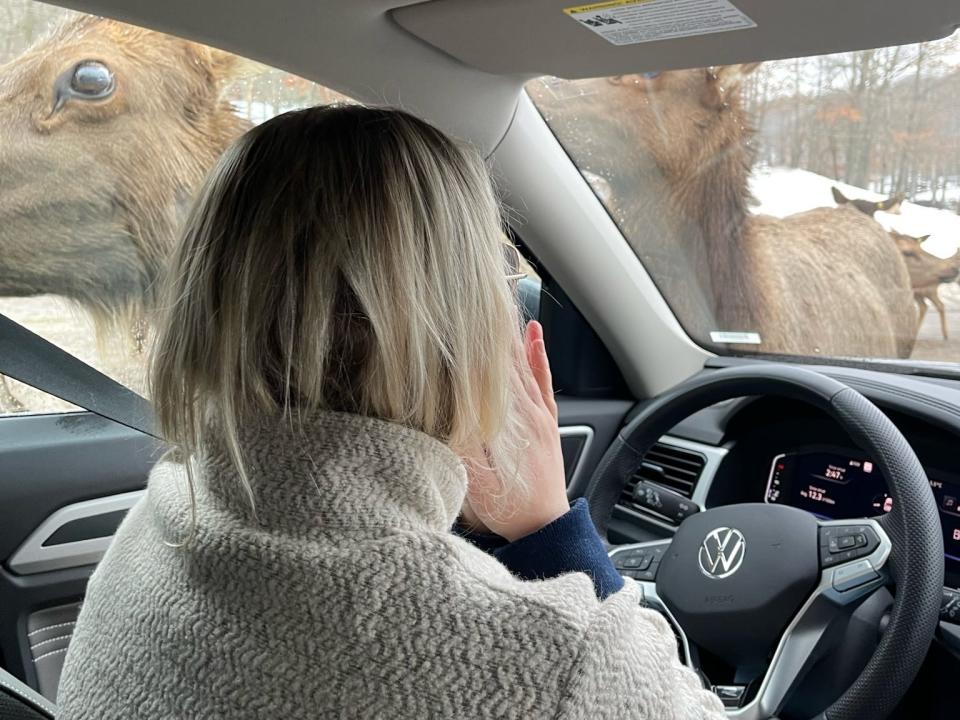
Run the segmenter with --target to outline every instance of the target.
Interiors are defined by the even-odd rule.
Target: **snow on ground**
[[[831,192],[831,186],[837,186],[846,197],[880,201],[884,196],[867,190],[841,183],[815,173],[800,169],[776,167],[755,169],[750,180],[750,188],[758,204],[752,208],[755,213],[782,217],[818,207],[835,207]],[[931,235],[922,247],[929,252],[940,257],[950,257],[960,248],[960,216],[951,211],[925,207],[909,202],[904,202],[899,215],[879,212],[874,217],[886,228],[917,237]]]

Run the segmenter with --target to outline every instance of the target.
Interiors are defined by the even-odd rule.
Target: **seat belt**
[[[9,318],[0,313],[0,373],[86,410],[106,419],[159,439],[155,429],[152,406],[145,398]]]

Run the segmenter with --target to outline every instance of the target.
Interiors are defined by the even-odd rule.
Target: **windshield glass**
[[[151,316],[177,234],[204,177],[226,147],[249,128],[287,110],[348,99],[341,94],[279,69],[170,35],[27,0],[0,0],[4,23],[0,31],[0,312],[136,391],[146,393],[145,372],[151,338]],[[70,405],[0,375],[0,414],[60,411]]]
[[[545,77],[528,82],[527,92],[643,263],[686,331],[700,344],[718,353],[755,353],[960,363],[960,289],[957,285],[960,238],[960,34],[939,41],[865,51],[751,64],[568,81]]]

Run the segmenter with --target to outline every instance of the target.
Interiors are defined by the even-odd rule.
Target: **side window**
[[[205,174],[228,145],[247,129],[285,111],[322,103],[350,101],[345,96],[297,76],[219,50],[160,33],[27,0],[0,0],[4,18],[0,35],[0,312],[136,391],[143,393],[149,313],[180,225]],[[68,405],[0,375],[0,414],[64,411]]]

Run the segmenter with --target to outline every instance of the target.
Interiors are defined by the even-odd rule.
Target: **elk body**
[[[920,244],[930,236],[925,236],[918,238],[892,231],[889,233],[905,259],[914,293],[914,298],[919,310],[917,325],[918,330],[925,317],[928,301],[935,307],[939,315],[942,336],[944,340],[948,340],[948,331],[945,305],[939,296],[939,285],[956,281],[960,273],[960,250],[950,258],[942,259],[924,250]]]
[[[696,338],[709,338],[711,330],[759,332],[763,345],[733,348],[787,354],[875,357],[909,357],[917,330],[912,292],[905,262],[880,224],[852,207],[820,208],[781,219],[750,214],[748,181],[753,159],[750,143],[754,133],[741,103],[739,85],[749,65],[569,82],[534,81],[527,88],[564,146],[582,169],[609,184],[607,207],[670,303],[682,325]]]
[[[179,225],[203,176],[229,143],[249,127],[221,96],[236,61],[234,56],[170,36],[95,17],[79,16],[60,27],[0,70],[0,296],[60,295],[90,311],[99,329],[119,323],[128,328],[139,321],[153,302],[156,285]]]

